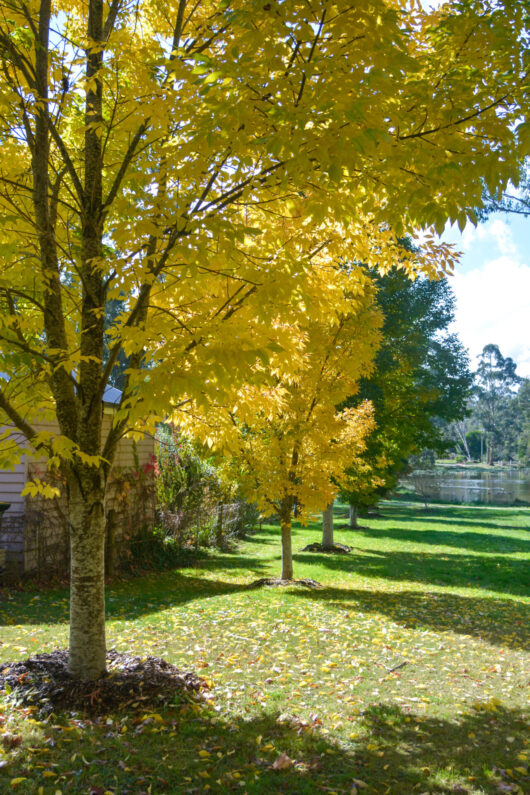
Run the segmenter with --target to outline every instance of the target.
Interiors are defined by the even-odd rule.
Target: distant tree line
[[[530,464],[530,380],[516,375],[517,364],[509,357],[503,357],[498,345],[488,344],[483,348],[474,377],[474,384],[469,400],[467,417],[451,423],[447,428],[447,438],[452,440],[457,453],[469,461],[478,461],[491,465],[497,462],[516,462],[526,466]]]

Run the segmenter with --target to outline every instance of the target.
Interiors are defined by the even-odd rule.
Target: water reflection
[[[511,469],[490,471],[481,469],[448,469],[438,468],[433,472],[416,473],[408,477],[403,481],[403,485],[433,500],[439,499],[448,502],[488,503],[505,504],[530,503],[530,470]]]

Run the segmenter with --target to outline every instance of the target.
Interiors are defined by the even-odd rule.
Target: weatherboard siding
[[[45,459],[32,456],[24,456],[20,463],[16,464],[13,469],[0,469],[0,502],[10,503],[10,507],[5,514],[24,513],[26,505],[26,498],[20,495],[28,479],[28,464],[34,475],[42,467],[42,475],[45,476],[46,470]],[[131,469],[135,468],[135,446],[140,468],[150,463],[153,459],[155,447],[153,437],[145,436],[136,441],[136,445],[131,437],[125,437],[119,441],[113,466],[113,470]],[[55,433],[59,433],[58,423],[48,422],[40,422],[33,426],[39,431],[49,431]],[[103,417],[103,435],[105,439],[111,427],[113,417],[106,412]],[[14,432],[13,437],[19,436]]]
[[[19,513],[24,513],[25,499],[21,494],[26,482],[26,460],[16,465],[13,470],[4,470],[0,471],[0,501],[11,504],[6,514]]]

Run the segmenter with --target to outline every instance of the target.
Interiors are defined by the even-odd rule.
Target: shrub
[[[241,537],[255,526],[258,517],[256,509],[242,500],[233,498],[238,485],[223,483],[212,461],[204,458],[201,449],[193,445],[178,429],[171,425],[161,425],[158,432],[158,449],[156,467],[156,484],[160,523],[163,537],[172,539],[177,548],[226,547],[232,539]]]

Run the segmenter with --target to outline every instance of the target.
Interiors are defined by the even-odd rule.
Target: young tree
[[[440,231],[449,217],[465,223],[467,208],[480,204],[480,176],[494,192],[515,177],[519,155],[516,124],[527,108],[527,83],[521,44],[525,19],[519,2],[455,2],[431,13],[402,0],[376,0],[370,5],[289,0],[283,4],[224,0],[215,6],[204,0],[0,0],[0,145],[0,284],[2,369],[9,378],[0,390],[1,415],[24,435],[27,447],[62,469],[67,484],[71,523],[71,581],[70,672],[76,677],[96,678],[105,668],[103,555],[105,489],[118,439],[140,419],[164,414],[164,403],[182,392],[207,396],[248,364],[266,336],[268,296],[292,292],[304,267],[326,247],[333,255],[374,264],[395,246],[394,233],[435,225]],[[109,436],[102,438],[102,395],[123,355],[128,363],[121,403]],[[104,321],[111,301],[123,301],[123,309],[109,327]],[[60,432],[43,434],[37,427],[42,418],[56,418]],[[429,272],[444,269],[432,242]],[[261,340],[246,333],[255,318],[261,319]]]
[[[334,546],[334,535],[333,512],[333,500],[326,507],[322,514],[322,548],[325,550],[332,550]]]
[[[307,289],[307,303],[291,311],[290,323],[278,322],[276,330],[284,346],[290,336],[290,356],[276,355],[271,360],[271,378],[267,386],[248,384],[239,389],[229,405],[209,406],[202,412],[195,406],[181,410],[187,427],[235,462],[241,488],[248,498],[256,502],[264,515],[279,515],[281,528],[282,579],[289,580],[293,577],[291,530],[294,507],[302,523],[313,513],[332,503],[337,491],[336,482],[348,462],[362,450],[364,437],[372,427],[371,406],[366,401],[356,407],[337,410],[336,405],[357,388],[359,377],[370,369],[378,339],[379,316],[374,307],[370,283],[357,268],[314,268],[311,289]]]

